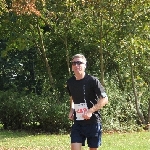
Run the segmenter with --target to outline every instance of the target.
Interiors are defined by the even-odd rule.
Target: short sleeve
[[[66,87],[68,94],[69,92],[69,96],[71,96],[71,93],[68,85],[68,83]]]
[[[94,88],[95,86],[94,90],[95,88],[95,92],[98,98],[103,97],[103,98],[107,97],[107,95],[105,91],[105,89],[97,78],[95,78],[94,85],[95,83]]]

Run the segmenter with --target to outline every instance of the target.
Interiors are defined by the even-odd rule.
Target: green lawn
[[[13,150],[70,150],[70,136],[68,135],[60,135],[40,134],[36,134],[36,135],[25,133],[27,132],[19,132],[5,131],[1,130],[0,133],[0,150],[8,150],[6,149]],[[135,132],[133,133],[115,133],[103,134],[103,141],[102,146],[98,149],[107,150],[150,150],[150,132]],[[86,146],[81,149],[83,150],[88,150],[87,146]]]

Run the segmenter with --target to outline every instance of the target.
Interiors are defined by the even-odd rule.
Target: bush
[[[53,97],[48,98],[48,97],[34,95],[30,94],[31,95],[26,96],[23,94],[15,93],[11,91],[6,91],[8,92],[1,92],[0,95],[0,102],[1,100],[0,107],[0,121],[3,125],[4,129],[10,129],[14,130],[23,129],[28,129],[33,130],[38,129],[42,131],[54,132],[58,132],[63,130],[65,131],[69,129],[70,129],[70,122],[68,119],[68,112],[69,104],[68,106],[66,105],[70,103],[63,101],[61,102],[57,102],[53,100]]]
[[[101,111],[103,125],[103,129],[106,131],[113,130],[122,131],[126,131],[137,130],[141,127],[142,129],[142,125],[138,123],[139,121],[139,117],[137,116],[137,112],[136,110],[134,97],[132,91],[128,92],[129,91],[122,91],[115,86],[116,85],[110,82],[106,87],[108,87],[107,89],[107,93],[109,98],[109,102]],[[146,106],[147,104],[145,100],[144,99],[140,106]],[[146,116],[146,111],[142,114]],[[144,109],[141,110],[144,111]]]
[[[60,97],[59,93],[46,92],[41,95],[32,94],[28,95],[11,91],[7,91],[5,92],[0,92],[0,123],[3,125],[4,129],[13,129],[17,130],[19,129],[44,131],[52,133],[60,133],[70,131],[71,123],[68,118],[69,108],[69,99],[67,94],[63,93],[63,98],[59,101]],[[116,87],[111,81],[108,85],[106,85],[108,97],[109,97],[109,104],[104,107],[101,111],[102,116],[103,128],[105,131],[110,130],[120,130],[118,131],[127,130],[136,130],[143,126],[138,123],[139,119],[137,115],[134,98],[131,90],[130,92],[127,91],[122,91]],[[141,101],[141,109],[143,114],[145,118],[148,116],[147,111],[147,97],[145,96]]]

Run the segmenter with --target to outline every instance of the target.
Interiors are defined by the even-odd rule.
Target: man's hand
[[[73,107],[70,111],[68,116],[70,120],[74,120],[74,111]]]
[[[82,116],[85,120],[86,118],[86,120],[91,118],[92,114],[92,113],[90,109],[89,110],[85,112]]]

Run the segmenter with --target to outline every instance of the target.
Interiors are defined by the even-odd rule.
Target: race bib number
[[[85,119],[81,116],[88,110],[87,104],[85,103],[81,103],[79,104],[74,104],[74,108],[76,113],[76,120],[83,120]]]

